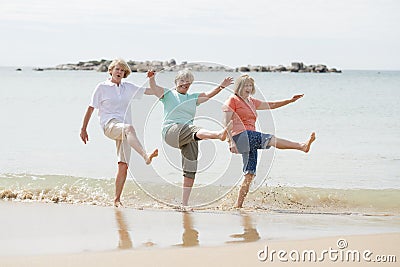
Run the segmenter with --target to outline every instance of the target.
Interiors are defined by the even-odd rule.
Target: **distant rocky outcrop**
[[[235,71],[246,72],[292,72],[305,73],[309,72],[316,73],[326,73],[330,72],[337,73],[341,73],[341,70],[337,70],[336,68],[329,68],[325,65],[321,64],[313,65],[308,65],[308,66],[301,62],[292,62],[290,66],[285,66],[281,65],[275,66],[262,66],[258,65],[256,66],[252,66],[250,65],[236,68]]]
[[[301,62],[292,62],[290,66],[285,66],[281,65],[275,66],[269,66],[259,65],[253,66],[251,65],[232,68],[215,64],[197,63],[189,63],[185,60],[179,64],[173,59],[166,61],[135,61],[131,60],[127,62],[133,72],[146,72],[150,69],[157,71],[178,71],[184,69],[190,69],[193,71],[203,72],[207,71],[244,72],[290,72],[305,73],[309,72],[316,73],[327,73],[331,72],[340,73],[342,71],[335,68],[329,68],[325,65],[321,64],[313,65],[306,65]],[[75,64],[62,64],[55,66],[57,67],[44,68],[44,70],[87,70],[92,71],[107,72],[111,60],[103,59],[99,61],[96,60],[84,62],[79,62]]]

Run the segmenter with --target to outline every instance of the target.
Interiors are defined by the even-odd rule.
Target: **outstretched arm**
[[[221,90],[230,85],[233,84],[233,79],[232,77],[228,77],[223,80],[223,81],[219,86],[212,90],[208,92],[204,92],[199,95],[197,102],[198,105],[207,101],[211,98],[218,94]]]
[[[81,130],[80,136],[82,141],[86,144],[89,140],[87,132],[87,127],[92,114],[94,109],[93,107],[89,106],[86,112],[83,120],[83,124]]]
[[[305,95],[303,94],[299,95],[296,95],[291,98],[291,99],[279,101],[269,102],[262,102],[257,108],[257,110],[261,110],[274,109],[281,107],[294,102],[303,97]]]
[[[164,88],[161,87],[156,84],[155,77],[155,72],[153,71],[148,71],[147,74],[148,79],[149,77],[149,82],[150,88],[146,89],[145,94],[148,95],[154,95],[158,97],[158,98],[162,98],[164,94]]]

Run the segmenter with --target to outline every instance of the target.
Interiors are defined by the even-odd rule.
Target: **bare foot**
[[[114,202],[114,206],[118,208],[120,207],[124,207],[122,203],[118,200],[115,200]]]
[[[151,164],[153,158],[158,156],[158,149],[155,149],[151,154],[147,154],[145,160],[145,161],[147,165]]]
[[[178,206],[173,209],[175,209],[180,212],[192,212],[194,211],[192,207],[189,206],[185,206],[181,205],[183,206]]]
[[[304,149],[302,150],[306,153],[308,153],[310,149],[311,145],[315,140],[316,139],[315,134],[315,132],[313,132],[310,137],[310,138],[304,145]]]
[[[219,138],[221,141],[225,141],[226,138],[228,134],[232,128],[233,127],[232,122],[231,120],[226,126],[219,134]]]

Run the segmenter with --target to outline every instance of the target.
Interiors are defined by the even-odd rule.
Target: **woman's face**
[[[120,84],[120,83],[123,77],[124,79],[125,72],[124,68],[120,65],[116,65],[111,71],[111,75],[112,77],[111,81],[115,83]]]
[[[244,98],[246,98],[250,96],[253,90],[253,83],[250,81],[246,81],[241,92],[242,95],[240,95]]]
[[[191,84],[191,81],[189,79],[185,78],[181,78],[176,81],[176,88],[179,93],[186,94]]]

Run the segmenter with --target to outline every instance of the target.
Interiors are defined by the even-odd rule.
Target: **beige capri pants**
[[[121,162],[125,163],[129,165],[130,158],[131,154],[131,148],[127,141],[126,137],[125,130],[129,124],[127,124],[120,122],[116,119],[111,119],[106,125],[104,129],[104,134],[109,138],[116,141],[116,147],[117,151],[118,163]]]

